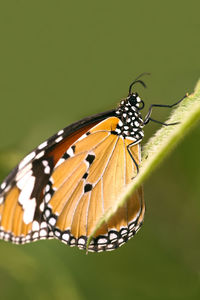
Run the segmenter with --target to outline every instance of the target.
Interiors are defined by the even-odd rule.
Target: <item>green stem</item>
[[[155,169],[167,156],[170,152],[186,134],[197,122],[200,118],[200,81],[196,84],[195,92],[184,99],[172,113],[171,116],[166,123],[170,123],[181,122],[175,126],[164,126],[156,132],[156,133],[148,142],[144,147],[142,154],[142,162],[140,167],[140,171],[136,178],[128,185],[127,185],[125,190],[124,190],[116,201],[115,205],[105,212],[105,213],[97,223],[92,233],[88,239],[87,246],[88,246],[92,238],[103,223],[108,221],[115,213],[119,207],[123,206],[129,198],[134,192],[147,178]]]

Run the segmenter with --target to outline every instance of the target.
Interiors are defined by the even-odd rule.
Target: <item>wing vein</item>
[[[94,185],[95,187],[101,179],[102,177],[103,179],[103,176],[106,170],[111,159],[113,154],[118,142],[119,138],[119,136],[118,136],[115,144],[110,155],[103,171],[102,174]]]
[[[125,143],[124,139],[123,138],[124,150],[124,166],[125,170],[124,171],[125,176],[124,177],[124,185],[128,184],[127,183],[127,175],[126,171],[127,167],[126,154],[127,149]],[[127,227],[128,225],[128,206],[127,202],[125,203],[126,207],[126,213]]]
[[[86,215],[86,236],[88,236],[88,220],[89,210],[91,199],[91,192],[90,190],[88,203]]]
[[[71,224],[70,228],[72,228],[72,225],[74,220],[74,216],[76,212],[78,206],[82,197],[84,194],[83,192],[82,192],[79,197],[77,201],[73,211],[72,214]],[[75,190],[75,188],[70,198],[69,199],[72,197]],[[82,179],[78,182],[80,183]]]

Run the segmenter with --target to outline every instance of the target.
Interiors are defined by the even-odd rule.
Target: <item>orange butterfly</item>
[[[144,82],[139,80],[140,76],[130,85],[128,97],[121,101],[117,108],[91,117],[86,118],[63,129],[47,140],[26,156],[8,176],[0,186],[0,238],[17,244],[21,244],[41,239],[56,238],[71,246],[77,246],[81,249],[86,249],[87,239],[92,232],[97,222],[104,212],[114,205],[116,199],[121,190],[137,175],[141,161],[140,152],[140,143],[143,137],[143,127],[151,120],[166,125],[173,125],[159,122],[150,118],[152,107],[157,106],[171,107],[179,103],[183,99],[172,105],[151,105],[148,113],[143,121],[140,111],[145,105],[137,93],[132,92],[132,86],[138,82],[145,86]],[[88,247],[88,251],[97,251],[112,250],[122,245],[138,231],[143,221],[145,209],[142,186],[140,187],[109,221],[104,223],[96,233]]]

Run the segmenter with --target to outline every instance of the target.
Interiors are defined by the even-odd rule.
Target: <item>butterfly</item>
[[[133,84],[140,83],[145,87],[144,82],[138,78],[145,74],[141,74],[130,86],[128,96],[120,102],[117,108],[81,120],[59,131],[28,154],[7,177],[0,186],[0,239],[17,244],[22,244],[38,240],[54,238],[58,239],[70,246],[77,246],[81,249],[86,249],[88,238],[93,231],[98,220],[107,210],[113,206],[119,193],[138,175],[141,158],[141,148],[140,144],[144,136],[143,128],[150,120],[166,125],[173,125],[160,122],[151,118],[152,107],[158,106],[171,107],[178,104],[182,99],[172,105],[152,105],[143,121],[140,111],[144,108],[144,103],[137,93],[132,91]],[[118,209],[115,215],[98,229],[90,243],[87,250],[97,252],[114,250],[129,240],[138,231],[142,224],[145,211],[145,206],[142,186],[128,199],[126,204]]]

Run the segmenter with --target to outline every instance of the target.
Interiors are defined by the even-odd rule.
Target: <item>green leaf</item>
[[[105,213],[97,223],[92,233],[88,238],[87,247],[88,247],[90,243],[92,238],[103,223],[108,221],[115,213],[119,207],[123,206],[129,198],[134,192],[147,178],[155,169],[167,156],[178,143],[186,134],[197,122],[200,118],[200,80],[196,86],[194,93],[188,96],[180,103],[176,109],[174,109],[170,117],[166,123],[173,123],[180,122],[179,124],[172,126],[162,126],[156,133],[147,143],[144,147],[142,154],[142,162],[140,167],[140,171],[136,178],[127,186],[116,201],[115,205],[105,212]]]

